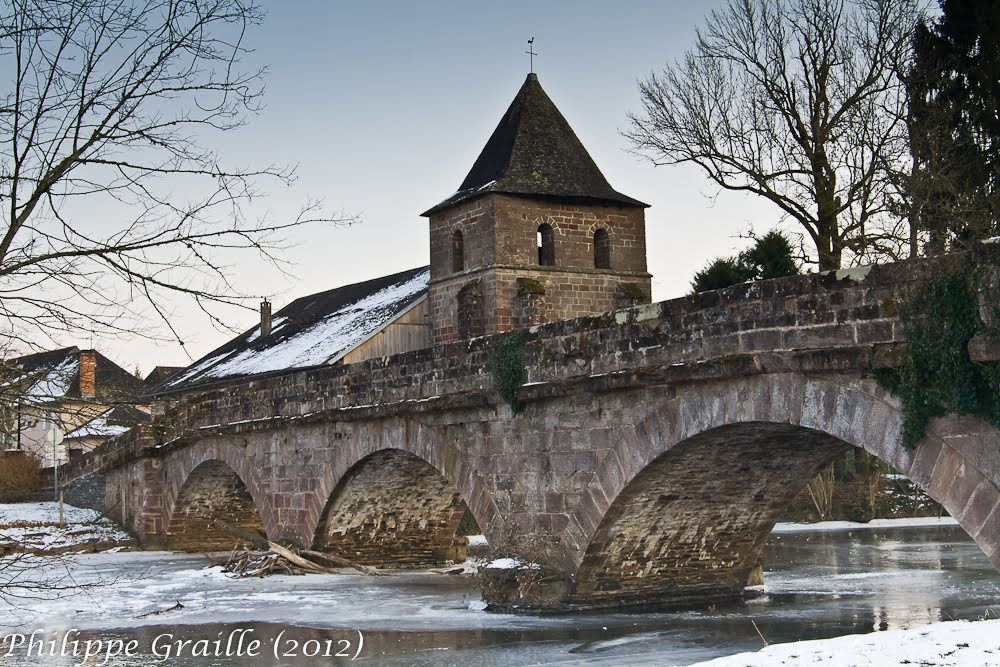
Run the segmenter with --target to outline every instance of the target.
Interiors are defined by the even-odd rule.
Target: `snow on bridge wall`
[[[163,543],[182,488],[193,469],[211,459],[223,460],[247,487],[268,537],[310,545],[325,535],[346,536],[338,548],[372,533],[372,544],[385,544],[385,562],[406,562],[405,545],[441,560],[458,556],[451,527],[464,502],[497,550],[544,564],[545,584],[524,573],[503,574],[487,592],[497,603],[565,609],[733,598],[742,593],[747,572],[782,505],[826,462],[848,446],[863,447],[915,481],[941,502],[1000,568],[1000,434],[980,419],[952,416],[932,421],[927,438],[914,450],[903,449],[900,402],[868,377],[872,368],[898,365],[905,340],[895,305],[924,281],[976,265],[1000,265],[1000,246],[973,255],[959,254],[838,274],[810,275],[757,283],[592,317],[553,323],[524,332],[523,357],[529,383],[517,392],[524,409],[515,413],[494,390],[491,338],[475,339],[377,360],[268,378],[170,399],[152,429],[83,462],[76,476],[105,475],[106,507],[117,507],[146,544]],[[368,457],[389,449],[409,453],[410,467]],[[1000,281],[985,281],[984,307],[1000,302]],[[419,531],[384,540],[389,524],[421,527]],[[980,357],[996,359],[996,341],[978,341]],[[404,523],[387,518],[401,506],[414,510]],[[379,502],[387,497],[383,508],[349,509]],[[414,494],[403,504],[403,488]]]

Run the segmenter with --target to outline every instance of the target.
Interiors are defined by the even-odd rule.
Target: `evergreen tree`
[[[1000,0],[940,0],[942,14],[936,22],[918,26],[914,38],[914,67],[907,77],[910,139],[913,165],[909,187],[911,225],[926,235],[928,252],[933,253],[966,246],[975,240],[997,235],[1000,231],[1000,120],[997,111],[1000,106]]]
[[[720,289],[751,280],[762,280],[800,274],[800,268],[794,257],[792,245],[783,233],[773,230],[759,238],[755,238],[755,244],[749,249],[733,257],[715,259],[695,274],[691,284],[693,293]]]
[[[772,230],[760,238],[756,239],[755,245],[742,255],[742,261],[750,269],[751,279],[763,280],[799,274],[799,267],[794,257],[791,244],[785,235],[778,231]]]
[[[691,284],[693,293],[716,290],[751,280],[747,267],[740,262],[738,256],[729,258],[718,258],[709,263],[706,267],[695,274]]]

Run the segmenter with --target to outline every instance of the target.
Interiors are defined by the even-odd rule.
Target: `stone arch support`
[[[646,466],[615,498],[588,547],[577,573],[573,604],[586,607],[700,603],[741,596],[765,540],[780,512],[813,476],[850,446],[821,432],[786,424],[748,422],[714,428],[692,437],[670,449]]]
[[[215,521],[219,519],[242,530],[261,532],[274,539],[278,531],[270,500],[253,464],[246,455],[246,448],[215,440],[207,440],[189,446],[166,457],[164,461],[164,542],[167,547],[184,550],[203,551],[233,548],[234,538],[217,527]]]
[[[397,449],[383,449],[368,456],[349,470],[338,484],[328,503],[316,532],[315,549],[328,550],[361,563],[383,566],[412,566],[465,561],[467,540],[455,536],[466,507],[455,487],[429,464],[413,454]]]
[[[353,517],[355,531],[399,524],[399,519],[389,516],[405,507],[420,512],[427,529],[436,521],[439,536],[450,531],[450,540],[465,509],[469,510],[489,538],[499,514],[487,485],[457,444],[446,439],[444,428],[425,425],[416,420],[401,418],[369,423],[355,423],[350,430],[352,434],[332,448],[330,461],[320,474],[315,491],[307,500],[305,510],[307,520],[298,539],[303,544],[326,544],[332,548],[338,540],[345,544],[354,538],[346,535],[344,526],[336,516]],[[401,548],[398,554],[382,561],[398,564],[411,564],[455,559],[442,555],[447,549],[428,546],[431,542],[425,541],[417,550]],[[349,512],[348,508],[367,509],[362,496],[367,493],[381,494],[384,502],[367,504],[368,513]],[[331,424],[327,428],[337,431],[337,426]],[[422,549],[426,552],[423,557],[416,553]],[[366,560],[364,553],[356,555]]]
[[[797,478],[797,488],[771,492],[760,513],[745,517],[744,549],[759,549],[781,508],[784,496],[802,487],[811,474],[849,445],[863,448],[920,485],[958,521],[1000,569],[1000,436],[994,428],[977,419],[950,417],[933,422],[928,435],[914,451],[901,446],[903,416],[898,401],[872,381],[853,378],[824,379],[790,373],[753,376],[684,387],[675,393],[645,396],[646,414],[625,430],[599,466],[583,498],[573,512],[565,535],[579,568],[578,594],[582,600],[599,594],[608,584],[588,575],[607,565],[601,561],[600,550],[614,541],[620,519],[631,512],[653,517],[657,514],[629,494],[660,475],[659,482],[698,462],[694,448],[701,444],[709,461],[724,454],[727,438],[762,438],[747,451],[756,450],[759,472],[768,468],[767,452],[795,456],[795,465],[774,478],[789,483]],[[744,584],[748,558],[719,558],[715,564],[717,584],[731,592]],[[643,564],[633,559],[619,563],[641,577]],[[675,546],[683,548],[684,540],[675,535]],[[676,504],[677,498],[657,499]]]

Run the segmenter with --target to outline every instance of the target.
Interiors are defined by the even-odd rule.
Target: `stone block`
[[[969,354],[971,359],[977,362],[994,362],[1000,360],[1000,338],[981,336],[976,336],[969,342],[968,347]]]
[[[943,446],[930,478],[924,486],[926,493],[938,502],[944,504],[949,490],[962,473],[963,457],[950,446]]]
[[[996,487],[989,482],[983,480],[976,487],[965,506],[956,517],[970,535],[976,537],[982,529],[991,513],[995,510],[1000,499]]]

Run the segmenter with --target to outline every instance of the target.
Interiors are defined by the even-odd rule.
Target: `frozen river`
[[[1000,616],[1000,576],[960,527],[883,527],[843,530],[774,532],[765,550],[766,595],[743,604],[706,610],[665,613],[579,615],[559,617],[510,616],[483,612],[473,577],[410,571],[377,578],[358,575],[286,577],[230,581],[216,568],[206,568],[204,557],[157,552],[81,555],[73,573],[79,581],[119,579],[114,583],[76,595],[0,608],[0,625],[5,638],[0,653],[3,665],[80,664],[80,657],[25,656],[24,645],[7,654],[14,635],[38,631],[35,640],[88,640],[134,642],[133,657],[114,656],[107,665],[150,665],[171,654],[161,665],[312,665],[357,657],[356,663],[379,665],[684,665],[738,652],[759,649],[764,641],[775,643],[919,626],[949,620]],[[198,639],[212,654],[230,652],[230,657],[190,656]],[[259,640],[258,658],[247,658],[249,642]],[[102,665],[103,656],[86,664]]]

